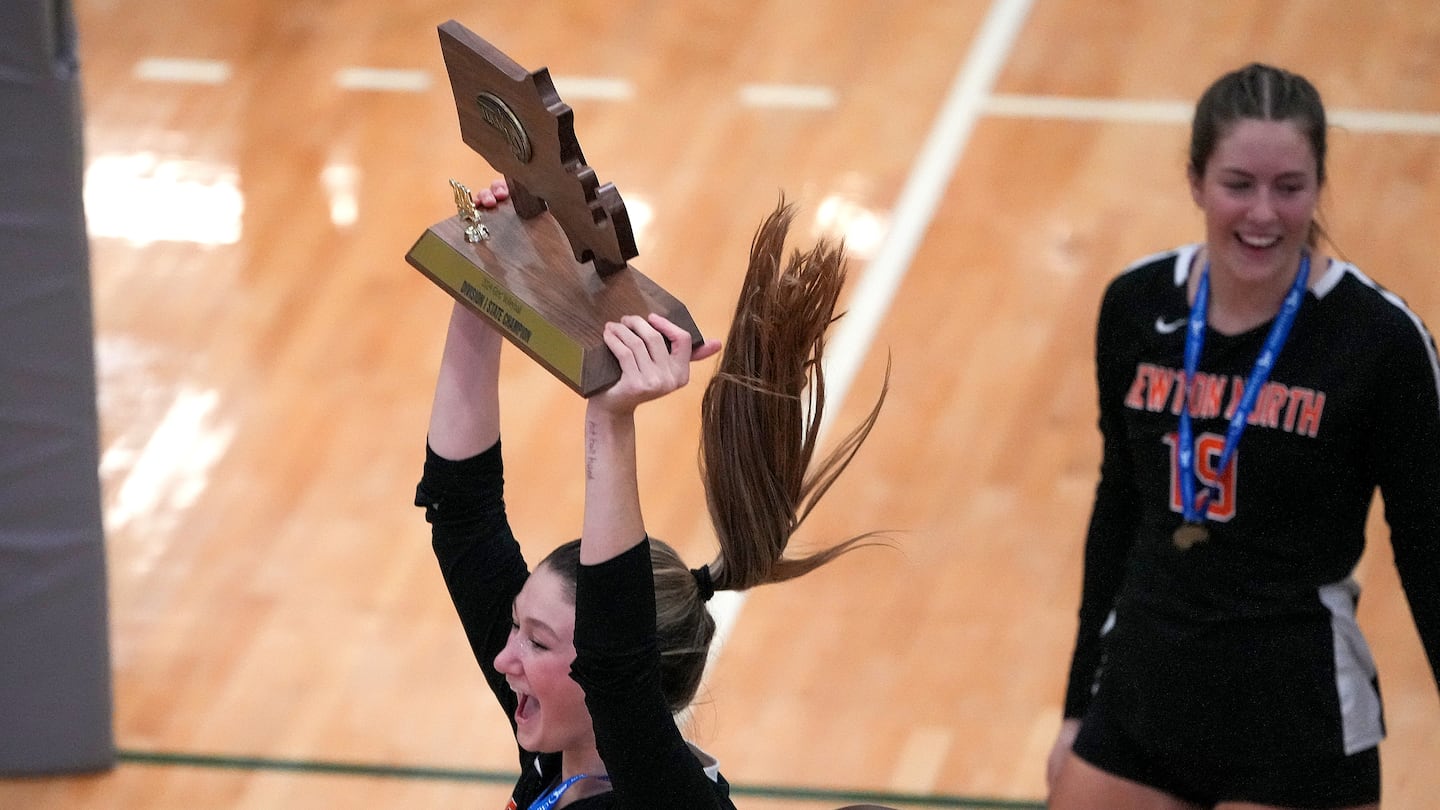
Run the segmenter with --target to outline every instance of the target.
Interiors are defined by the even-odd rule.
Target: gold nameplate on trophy
[[[547,70],[527,71],[453,19],[438,27],[441,45],[457,108],[462,139],[506,179],[512,198],[495,209],[476,210],[466,186],[450,181],[457,214],[428,228],[406,255],[406,260],[461,303],[493,321],[510,341],[586,398],[617,380],[621,370],[603,340],[603,324],[629,314],[659,313],[688,331],[698,346],[703,338],[683,304],[627,263],[638,253],[623,202],[612,184],[601,184],[583,157],[573,131],[573,112],[557,96]]]

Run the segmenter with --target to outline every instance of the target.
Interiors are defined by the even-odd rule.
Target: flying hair
[[[782,197],[753,238],[748,267],[725,348],[702,399],[700,462],[710,516],[720,544],[719,557],[709,565],[716,590],[740,590],[799,577],[858,547],[880,543],[873,532],[851,537],[807,556],[788,557],[784,554],[793,534],[850,463],[877,420],[888,389],[889,369],[872,409],[829,453],[812,465],[826,408],[823,358],[828,327],[838,318],[834,311],[847,274],[843,243],[822,237],[808,252],[793,251],[785,261],[784,246],[795,211]]]

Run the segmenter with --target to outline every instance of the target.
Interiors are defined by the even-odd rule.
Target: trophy
[[[612,183],[601,184],[585,161],[573,131],[573,110],[559,99],[546,67],[531,73],[453,19],[438,27],[442,52],[453,91],[462,139],[507,180],[511,198],[493,209],[478,210],[466,185],[450,180],[457,214],[428,228],[406,255],[406,260],[462,304],[494,322],[504,336],[584,398],[610,385],[620,377],[619,365],[603,341],[603,325],[624,315],[658,313],[687,330],[697,346],[704,341],[685,306],[628,263],[638,252],[623,201]]]

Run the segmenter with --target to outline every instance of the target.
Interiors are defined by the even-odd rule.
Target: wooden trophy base
[[[466,240],[466,224],[456,215],[427,229],[405,256],[407,261],[467,308],[490,319],[508,339],[584,398],[613,384],[621,376],[618,363],[603,340],[603,325],[624,315],[660,314],[688,331],[697,346],[704,340],[685,305],[631,266],[602,278],[592,265],[576,261],[565,233],[547,212],[525,220],[517,215],[511,202],[505,201],[495,208],[482,210],[483,222],[490,235],[478,243]]]

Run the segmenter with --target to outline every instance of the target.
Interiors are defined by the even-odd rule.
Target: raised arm
[[[493,446],[499,437],[498,373],[502,336],[480,316],[457,303],[453,307],[438,376],[429,425],[429,446],[442,457],[453,460],[469,458]],[[499,180],[475,194],[476,205],[493,209],[499,200],[508,198],[508,190],[503,181]]]
[[[586,492],[582,529],[581,562],[590,566],[610,559],[640,543],[646,535],[638,496],[634,411],[640,404],[678,390],[689,381],[689,363],[714,355],[721,347],[717,340],[693,348],[688,333],[661,316],[651,314],[647,319],[629,315],[605,327],[604,340],[621,365],[621,378],[609,388],[592,396],[587,402],[584,437]]]
[[[498,380],[502,335],[481,318],[456,302],[452,311],[436,385],[429,425],[428,441],[432,450],[443,458],[459,460],[474,456],[493,446],[499,438],[499,409]]]

